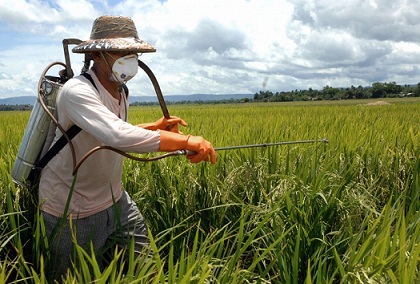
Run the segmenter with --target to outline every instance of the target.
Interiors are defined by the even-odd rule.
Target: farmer
[[[72,141],[77,161],[94,147],[105,145],[127,152],[141,153],[187,149],[195,153],[186,157],[193,163],[204,161],[216,162],[216,155],[211,143],[199,136],[183,135],[178,130],[178,124],[186,126],[186,122],[179,117],[162,118],[155,122],[136,126],[127,122],[128,101],[122,85],[135,76],[138,70],[138,53],[155,52],[154,47],[139,38],[134,23],[129,17],[103,16],[96,19],[93,24],[90,39],[73,48],[74,53],[90,53],[94,63],[91,69],[87,71],[94,83],[84,76],[77,76],[66,82],[57,98],[58,121],[66,130],[76,123],[82,130]],[[123,156],[108,150],[100,150],[91,155],[79,168],[75,178],[72,174],[73,166],[71,149],[67,144],[47,165],[42,171],[39,186],[39,200],[51,248],[53,267],[58,275],[63,275],[71,265],[75,251],[72,241],[72,233],[76,238],[77,244],[89,251],[91,242],[98,256],[114,239],[119,247],[127,249],[133,240],[136,255],[144,254],[146,258],[150,256],[148,233],[145,221],[136,205],[122,187]],[[58,130],[56,134],[55,141],[63,134]],[[60,225],[60,220],[65,220],[64,225]]]

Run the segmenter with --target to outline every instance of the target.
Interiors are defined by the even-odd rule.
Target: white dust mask
[[[111,76],[115,79],[120,83],[124,83],[128,81],[134,77],[137,74],[138,70],[138,58],[137,54],[131,54],[118,58],[114,63],[112,69],[112,71],[115,76]]]

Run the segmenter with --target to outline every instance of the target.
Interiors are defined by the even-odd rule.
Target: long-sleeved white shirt
[[[78,76],[71,79],[65,84],[57,97],[56,107],[58,114],[58,122],[65,129],[69,129],[74,123],[82,129],[72,140],[74,146],[77,162],[89,151],[94,147],[107,145],[126,152],[143,153],[159,151],[160,139],[159,132],[146,130],[133,125],[126,122],[128,102],[126,97],[122,94],[120,102],[111,95],[101,84],[93,71],[87,71],[92,77],[98,90],[83,76]],[[74,189],[67,214],[71,213],[73,218],[83,218],[99,212],[107,208],[120,198],[122,194],[122,187],[121,180],[123,164],[123,156],[109,150],[99,150],[86,159],[78,171]],[[47,165],[42,172],[39,187],[39,200],[42,210],[55,216],[62,216],[74,177],[72,174],[73,170],[73,162],[70,148],[67,144]],[[54,142],[63,134],[57,129]]]

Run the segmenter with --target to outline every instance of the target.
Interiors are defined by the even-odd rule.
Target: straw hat
[[[139,53],[153,52],[157,51],[152,45],[143,40],[139,39],[135,25],[131,18],[119,16],[101,16],[94,21],[91,32],[90,39],[81,43],[71,50],[75,53],[84,53],[96,51],[131,51]]]

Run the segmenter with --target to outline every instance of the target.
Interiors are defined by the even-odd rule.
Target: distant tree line
[[[16,111],[28,110],[32,110],[32,106],[27,104],[23,105],[15,104],[16,105],[0,104],[0,111],[13,111],[18,110]]]
[[[241,99],[233,99],[213,100],[197,100],[193,101],[189,100],[181,101],[166,101],[165,103],[168,105],[174,104],[178,105],[183,104],[219,104],[240,103],[244,103],[252,101],[252,99],[247,98],[243,98]],[[135,101],[137,102],[130,103],[130,106],[148,106],[157,105],[160,103],[156,102],[141,102]]]
[[[274,93],[270,91],[261,91],[254,94],[254,101],[276,102],[289,101],[299,101],[322,100],[360,99],[379,98],[407,97],[411,96],[416,97],[420,97],[420,82],[416,85],[399,85],[394,82],[386,83],[381,83],[377,82],[368,87],[357,86],[359,87],[352,86],[347,88],[335,88],[327,85],[321,90],[315,90],[311,88],[307,90],[296,90],[285,92],[278,92]]]
[[[299,101],[332,100],[361,99],[380,98],[409,97],[420,97],[420,82],[416,85],[399,85],[394,82],[384,83],[377,82],[372,84],[372,86],[366,87],[359,86],[357,87],[353,86],[345,88],[335,88],[327,85],[321,90],[315,90],[311,88],[304,90],[297,90],[277,92],[273,93],[272,91],[260,91],[254,94],[253,99],[245,98],[241,99],[217,100],[206,100],[190,101],[190,100],[171,102],[171,101],[166,102],[168,105],[173,104],[219,104],[256,102],[276,102]],[[32,105],[10,105],[0,104],[0,111],[23,110],[32,110]],[[130,106],[143,106],[158,105],[158,102],[132,102]]]

